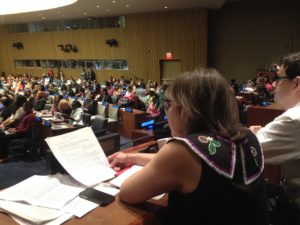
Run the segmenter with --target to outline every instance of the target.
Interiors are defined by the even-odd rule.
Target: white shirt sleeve
[[[273,121],[265,126],[265,127],[258,131],[257,136],[260,143],[264,152],[265,162],[269,164],[281,164],[290,160],[300,159],[300,111],[298,106],[287,111],[278,117]]]

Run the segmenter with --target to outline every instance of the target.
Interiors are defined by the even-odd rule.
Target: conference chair
[[[115,96],[111,96],[112,102],[112,104],[117,104],[119,99],[119,97]]]
[[[92,122],[92,126],[91,126],[94,133],[97,137],[100,136],[105,135],[108,128],[108,118],[103,118],[105,117],[99,116],[97,115]]]
[[[8,146],[9,158],[10,161],[14,161],[16,160],[23,159],[27,161],[33,161],[38,160],[45,156],[45,152],[41,150],[42,148],[44,137],[43,138],[43,133],[41,129],[41,126],[36,122],[34,122],[33,125],[32,129],[31,136],[24,138],[18,138],[10,141]]]
[[[109,130],[113,132],[118,132],[119,128],[119,108],[117,107],[112,106],[114,105],[110,105],[108,108],[108,122]]]
[[[107,117],[106,114],[106,106],[102,105],[102,103],[100,102],[98,102],[97,107],[97,115],[101,116],[105,118]]]
[[[87,113],[83,113],[83,117],[82,118],[84,127],[85,126],[91,126],[92,125],[92,121],[91,114]]]

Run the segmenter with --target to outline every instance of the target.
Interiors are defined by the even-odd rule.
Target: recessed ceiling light
[[[164,6],[164,9],[167,9],[168,7],[169,6]]]
[[[105,9],[106,12],[109,12],[109,9]]]
[[[117,3],[115,2],[117,1],[113,0],[112,3]]]
[[[87,12],[84,12],[83,15],[87,15]]]
[[[96,5],[96,8],[100,8],[100,6],[98,5]]]
[[[126,6],[127,8],[131,6],[129,5],[128,3]]]
[[[0,15],[14,14],[21,13],[37,11],[56,8],[72,4],[76,2],[78,0],[50,0],[52,1],[46,0],[25,0],[27,1],[13,0],[8,1],[6,0],[0,0],[0,4],[1,6],[0,11]]]

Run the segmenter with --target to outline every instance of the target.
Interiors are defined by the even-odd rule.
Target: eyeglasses
[[[285,79],[291,79],[287,76],[279,76],[276,72],[275,78],[274,76],[274,81],[278,83],[280,80]]]
[[[166,112],[167,112],[170,108],[172,104],[172,101],[168,100],[169,99],[164,99],[163,105],[165,113]]]

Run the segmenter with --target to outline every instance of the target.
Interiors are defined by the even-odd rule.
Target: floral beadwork
[[[201,143],[205,143],[205,144],[209,143],[208,146],[208,148],[210,155],[214,155],[218,149],[216,148],[221,146],[221,143],[220,142],[215,140],[211,137],[207,136],[208,137],[204,136],[199,136],[198,139]]]

